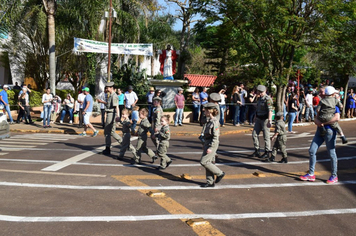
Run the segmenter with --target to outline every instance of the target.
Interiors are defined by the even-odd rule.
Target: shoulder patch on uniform
[[[166,132],[166,134],[170,133],[169,130],[166,130],[165,134]]]
[[[215,130],[219,130],[219,126],[215,126]]]

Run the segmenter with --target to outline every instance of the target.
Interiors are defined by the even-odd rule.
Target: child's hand
[[[211,149],[207,149],[206,153],[207,151],[207,154],[210,154],[212,152]]]

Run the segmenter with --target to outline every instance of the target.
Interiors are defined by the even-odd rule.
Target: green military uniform
[[[159,107],[155,107],[152,117],[152,127],[151,138],[156,148],[158,144],[157,135],[154,135],[157,137],[153,138],[154,133],[155,134],[155,128],[156,129],[159,131],[161,128],[160,120],[163,115],[163,111],[161,106],[157,106]],[[157,134],[158,132],[156,133]]]
[[[272,149],[272,155],[271,159],[273,160],[277,153],[278,149],[280,149],[282,153],[282,157],[285,158],[287,158],[286,145],[287,139],[285,127],[285,122],[282,120],[277,120],[275,124],[275,133],[278,133],[276,140]]]
[[[260,147],[259,142],[259,138],[258,136],[262,130],[265,144],[265,153],[269,153],[270,151],[270,130],[267,126],[268,122],[269,122],[268,117],[269,119],[269,112],[272,112],[273,108],[273,102],[271,98],[267,95],[265,93],[265,95],[259,98],[258,97],[257,103],[256,116],[255,123],[252,135],[255,150],[259,152]]]
[[[106,106],[105,105],[106,117],[105,127],[104,129],[105,141],[107,149],[110,149],[111,143],[111,137],[113,137],[116,141],[120,143],[122,142],[122,138],[116,133],[116,127],[115,118],[120,114],[116,114],[116,106],[117,108],[119,104],[119,100],[118,97],[116,93],[112,93],[108,98]]]
[[[219,143],[220,127],[220,123],[216,117],[212,118],[213,119],[208,119],[207,123],[205,123],[202,130],[202,134],[204,135],[203,154],[200,161],[200,164],[205,167],[206,171],[206,174],[207,184],[212,185],[214,185],[214,175],[218,176],[222,176],[224,174],[213,162],[215,158],[216,152],[218,148]],[[207,151],[209,148],[211,151],[208,155]]]
[[[132,152],[134,156],[134,160],[138,159],[136,154],[136,150],[130,141],[131,135],[130,131],[131,123],[129,119],[127,119],[123,121],[122,125],[123,139],[121,145],[119,156],[118,158],[123,158],[125,153],[127,149]]]
[[[151,125],[147,118],[147,117],[143,119],[142,118],[138,131],[138,140],[136,148],[136,154],[135,161],[136,163],[140,163],[141,159],[141,154],[142,152],[146,153],[154,162],[155,156],[154,152],[151,149],[147,148],[147,133],[151,127]]]
[[[160,169],[164,169],[168,167],[171,163],[172,162],[170,158],[167,156],[167,152],[169,145],[170,136],[170,132],[169,125],[164,125],[166,126],[162,126],[158,134],[157,133],[157,137],[159,141],[157,152],[158,157],[160,157],[161,158]]]

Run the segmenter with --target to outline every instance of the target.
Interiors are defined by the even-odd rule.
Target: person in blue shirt
[[[90,117],[93,110],[93,98],[89,92],[90,91],[88,87],[86,87],[83,89],[82,90],[85,96],[83,103],[83,112],[84,128],[84,132],[78,135],[82,136],[86,136],[87,135],[86,132],[88,127],[93,130],[94,133],[93,133],[92,137],[95,137],[99,133],[93,126],[90,122]]]
[[[136,130],[135,130],[137,123],[139,119],[139,114],[138,109],[139,111],[139,106],[135,106],[132,108],[131,119],[132,123],[131,128],[131,133],[134,134],[136,133]]]
[[[207,89],[208,88],[204,87],[203,86],[202,91],[199,95],[200,97],[200,105],[201,103],[200,110],[200,114],[199,121],[202,127],[206,120],[205,113],[202,111],[204,110],[203,105],[208,103],[208,101],[209,95],[206,93]]]
[[[328,154],[331,160],[331,175],[327,182],[329,184],[338,183],[337,170],[337,165],[336,142],[336,131],[331,128],[330,124],[334,123],[339,121],[340,117],[340,108],[336,107],[334,116],[329,122],[321,123],[317,116],[314,121],[317,126],[318,126],[316,132],[309,149],[309,156],[310,154],[309,163],[309,173],[300,177],[301,180],[315,182],[315,175],[314,175],[316,160],[316,155],[317,151],[324,141],[326,145]],[[324,136],[321,128],[322,124],[324,125],[326,132]]]
[[[124,110],[125,105],[124,104],[125,95],[122,92],[120,88],[118,88],[117,91],[118,96],[119,100],[119,114],[120,112],[119,116],[121,121],[122,113],[121,115],[123,108]]]
[[[6,84],[5,86],[4,84],[3,89],[0,93],[0,104],[4,105],[4,107],[6,110],[6,111],[8,114],[10,120],[10,124],[13,124],[14,123],[13,120],[11,113],[10,107],[9,105],[8,96],[7,92],[9,88]]]

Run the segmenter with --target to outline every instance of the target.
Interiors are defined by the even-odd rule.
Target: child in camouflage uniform
[[[123,119],[122,124],[123,139],[122,141],[119,155],[117,159],[119,159],[123,158],[125,153],[127,149],[133,153],[134,157],[133,159],[136,160],[137,158],[136,154],[136,150],[132,144],[130,142],[131,134],[130,132],[131,122],[129,118],[129,112],[127,109],[123,109],[121,119]]]
[[[157,158],[154,153],[151,149],[147,148],[147,133],[150,129],[151,125],[147,117],[148,115],[148,111],[146,108],[142,108],[139,112],[139,116],[141,120],[138,130],[138,140],[136,148],[136,152],[135,163],[138,164],[141,162],[141,154],[142,152],[146,153],[152,160],[152,164],[156,158],[157,160]]]
[[[169,120],[169,116],[165,115],[163,115],[160,120],[161,128],[158,134],[154,135],[158,140],[159,141],[157,151],[157,156],[161,158],[161,162],[159,167],[157,167],[157,169],[162,170],[166,169],[172,162],[172,161],[167,155],[167,150],[169,146],[170,134],[169,123],[168,125]]]
[[[325,88],[325,97],[321,99],[319,104],[317,108],[317,116],[318,118],[321,123],[325,123],[329,121],[334,117],[335,111],[335,107],[337,106],[341,110],[343,106],[341,102],[336,98],[334,96],[335,92],[336,92],[334,87],[330,86],[329,86]],[[343,144],[344,144],[348,142],[338,122],[336,122],[332,124],[329,124],[331,128],[335,130],[341,137]],[[325,135],[326,134],[326,130],[323,124],[321,127],[319,127],[321,135]]]
[[[275,130],[274,134],[271,138],[272,143],[275,139],[276,140],[272,149],[271,157],[264,160],[266,162],[273,162],[277,153],[278,149],[280,149],[282,153],[282,157],[281,161],[278,162],[281,163],[288,163],[287,157],[286,146],[287,139],[285,127],[285,123],[283,119],[284,119],[283,112],[278,112],[276,113],[275,124]]]
[[[202,131],[202,135],[200,139],[203,143],[203,153],[201,158],[200,163],[206,170],[206,175],[207,183],[201,186],[201,187],[205,188],[210,187],[214,187],[215,183],[219,183],[226,174],[222,171],[213,163],[215,158],[216,152],[218,148],[219,144],[220,126],[219,119],[217,118],[218,110],[215,103],[208,103],[204,105],[204,111],[207,118],[207,123],[204,124]],[[217,176],[214,184],[214,178],[215,174]]]

